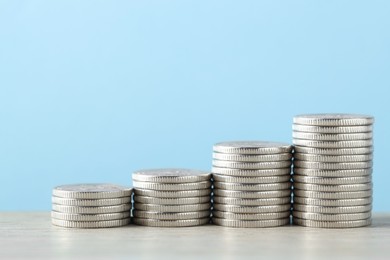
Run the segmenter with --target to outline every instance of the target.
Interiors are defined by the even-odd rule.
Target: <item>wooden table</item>
[[[187,228],[156,228],[131,225],[119,228],[103,229],[68,229],[57,227],[51,225],[49,212],[32,213],[28,212],[1,212],[0,217],[0,259],[23,258],[95,258],[103,258],[108,259],[115,258],[138,259],[148,258],[161,259],[223,259],[266,258],[301,259],[390,259],[390,214],[374,214],[372,227],[349,229],[321,229],[290,226],[275,228],[242,229],[228,228],[212,225]]]

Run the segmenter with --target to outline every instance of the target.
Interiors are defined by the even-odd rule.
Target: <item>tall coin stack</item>
[[[214,181],[213,212],[212,220],[215,224],[223,226],[248,228],[257,227],[274,227],[289,224],[290,220],[291,206],[291,170],[292,146],[284,143],[279,143],[256,141],[240,141],[236,142],[224,142],[215,144],[213,148],[213,163],[212,172]]]
[[[206,224],[210,222],[211,205],[211,174],[208,172],[186,169],[153,169],[149,170],[143,170],[134,172],[132,176],[134,188],[134,202],[133,219],[135,224],[147,226],[162,227],[177,227],[196,226]]]
[[[131,199],[132,189],[117,185],[111,184],[77,184],[75,185],[66,185],[55,187],[52,193],[52,224],[58,226],[72,228],[99,228],[116,227],[128,225],[130,222]]]
[[[314,114],[310,115],[300,115],[293,118],[293,142],[295,146],[293,178],[294,193],[293,220],[298,225],[323,228],[345,228],[360,227],[370,225],[371,221],[372,197],[372,186],[373,132],[372,134],[374,118],[370,116],[349,114]]]

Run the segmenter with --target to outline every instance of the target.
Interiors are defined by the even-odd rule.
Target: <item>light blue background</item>
[[[165,167],[183,167],[210,170],[212,144],[219,141],[257,139],[290,142],[292,117],[300,113],[333,112],[347,112],[371,114],[376,117],[375,134],[374,211],[390,211],[389,193],[390,101],[390,1],[130,1],[6,1],[0,0],[0,195],[0,210],[49,210],[51,206],[51,190],[55,185],[85,182],[111,182],[131,185],[131,171],[142,168]]]

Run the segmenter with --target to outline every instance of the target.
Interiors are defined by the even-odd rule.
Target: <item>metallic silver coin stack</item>
[[[294,161],[293,180],[294,191],[293,220],[298,225],[323,228],[347,228],[367,226],[371,224],[372,192],[373,139],[373,128],[374,118],[370,116],[349,114],[313,114],[294,116],[293,124]]]
[[[132,176],[134,189],[134,201],[133,220],[135,224],[147,226],[160,227],[181,227],[196,226],[206,224],[210,222],[211,205],[211,173],[202,171],[186,169],[152,169],[148,170],[142,170],[134,172]]]
[[[52,224],[58,226],[72,228],[103,228],[124,226],[130,224],[131,197],[132,189],[118,185],[110,184],[77,184],[73,185],[66,185],[55,187],[52,193]]]
[[[251,228],[258,227],[272,227],[290,224],[291,202],[291,181],[292,147],[290,144],[258,141],[239,141],[237,142],[224,142],[215,144],[213,148],[213,166],[212,171],[214,183],[213,210],[212,222],[222,226],[233,227]]]

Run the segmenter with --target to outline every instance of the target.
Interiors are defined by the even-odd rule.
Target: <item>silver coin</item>
[[[134,210],[132,215],[136,218],[156,219],[161,220],[180,220],[195,219],[199,219],[208,218],[212,215],[210,210],[201,211],[189,212],[171,213],[173,212],[154,212],[146,211]]]
[[[295,203],[293,205],[293,211],[308,212],[314,213],[331,214],[339,214],[358,213],[367,212],[372,210],[372,204],[356,206],[335,207],[328,207],[320,206],[306,205]]]
[[[294,131],[304,132],[319,133],[336,133],[334,134],[341,133],[339,134],[348,133],[359,133],[372,132],[373,130],[373,126],[371,125],[350,126],[317,126],[307,125],[293,124],[292,129]]]
[[[132,175],[132,179],[136,181],[146,182],[163,183],[187,183],[196,182],[209,181],[211,177],[211,173],[209,172],[197,170],[177,168],[168,168],[164,169],[150,169],[135,171]]]
[[[359,169],[337,170],[323,170],[317,169],[299,168],[295,167],[293,168],[294,174],[294,176],[300,175],[314,177],[354,177],[367,176],[372,174],[373,172],[373,168]]]
[[[269,176],[274,176],[287,175],[291,173],[291,167],[272,169],[250,170],[249,170],[225,168],[219,167],[214,167],[213,165],[212,169],[212,173],[215,174],[240,177],[248,177]]]
[[[198,211],[211,210],[211,203],[194,204],[182,205],[166,205],[150,204],[134,203],[134,209],[137,210],[147,211],[160,212],[165,212],[163,213],[172,212],[191,212]]]
[[[204,225],[209,223],[210,222],[210,218],[193,219],[177,220],[160,220],[156,219],[138,218],[133,218],[133,222],[138,225],[154,227],[186,227]]]
[[[339,162],[337,163],[344,162],[361,162],[370,161],[374,158],[372,154],[352,155],[338,155],[334,156],[328,155],[305,154],[301,153],[295,153],[293,158],[304,161],[321,162]]]
[[[245,162],[264,162],[283,161],[290,160],[292,157],[292,153],[269,154],[260,155],[244,154],[229,154],[214,152],[213,155],[213,159],[220,160],[228,161]]]
[[[222,153],[245,154],[272,154],[287,153],[291,153],[292,149],[291,145],[287,143],[272,142],[264,141],[234,141],[230,142],[224,142],[218,143],[213,146],[213,151],[216,152]]]
[[[349,126],[366,125],[370,125],[374,123],[374,117],[368,115],[350,114],[308,114],[304,115],[300,115],[294,116],[293,121],[294,124],[306,125],[327,126]]]
[[[136,195],[135,197],[134,195],[134,201],[138,203],[152,204],[167,205],[179,205],[192,204],[205,203],[209,203],[211,200],[211,196],[192,197],[180,198],[160,198],[144,196],[140,196]]]
[[[294,167],[303,168],[317,169],[330,170],[343,170],[371,168],[373,166],[373,162],[372,161],[362,162],[358,162],[340,163],[336,163],[316,162],[306,161],[294,160]]]
[[[294,196],[310,198],[314,199],[333,200],[353,199],[357,199],[371,197],[372,195],[372,190],[361,191],[351,192],[322,192],[310,191],[294,189]]]
[[[54,211],[51,212],[51,217],[57,219],[65,220],[70,221],[76,221],[80,222],[89,221],[102,221],[115,220],[127,218],[130,218],[130,211],[120,212],[116,213],[100,214],[73,214],[65,213]]]
[[[316,133],[302,132],[301,132],[293,131],[293,135],[292,133],[293,138],[320,141],[342,141],[359,140],[372,139],[373,135],[372,136],[372,132],[360,133],[335,134]]]
[[[295,153],[305,154],[326,155],[334,155],[332,156],[339,155],[353,155],[370,154],[374,152],[373,146],[364,147],[346,148],[320,148],[308,147],[297,145],[295,145],[294,149]]]
[[[164,191],[179,191],[192,190],[196,190],[207,189],[211,187],[211,181],[207,181],[188,183],[157,183],[147,182],[133,181],[133,185],[135,190],[142,189],[146,189]]]
[[[214,167],[232,168],[237,169],[268,169],[283,168],[290,167],[292,163],[292,161],[285,161],[265,162],[237,162],[229,161],[213,160],[212,163]]]
[[[295,182],[297,183],[294,183],[294,189],[307,190],[317,191],[324,192],[341,192],[356,191],[371,190],[372,188],[372,183],[357,184],[343,185],[321,185],[315,184],[299,183]]]
[[[130,211],[131,207],[130,203],[126,204],[116,205],[110,206],[88,207],[75,206],[71,206],[56,204],[52,204],[52,210],[64,213],[77,214],[98,214],[115,213],[127,211]]]
[[[235,220],[272,220],[276,219],[289,218],[290,216],[290,211],[280,212],[269,213],[251,214],[239,213],[235,213],[220,211],[213,211],[213,214],[212,212],[214,218],[221,218]]]
[[[81,222],[77,221],[70,221],[52,218],[52,224],[57,226],[71,228],[101,228],[118,227],[128,225],[130,222],[130,218],[126,218],[118,220],[97,221],[85,221]]]
[[[294,175],[293,178],[294,182],[315,184],[326,185],[343,185],[354,184],[369,183],[373,180],[372,179],[370,175],[366,176],[354,177],[343,177],[339,178],[325,177],[313,177],[298,175]]]
[[[317,148],[352,148],[369,147],[373,145],[373,140],[371,139],[364,140],[344,141],[317,141],[301,139],[294,138],[293,140],[293,144],[297,146],[301,146]]]
[[[313,220],[318,221],[327,221],[332,222],[347,221],[362,220],[371,218],[371,212],[356,213],[346,214],[325,214],[306,212],[293,211],[292,216],[301,219]]]
[[[213,205],[213,209],[217,211],[221,211],[235,213],[258,213],[256,214],[263,213],[286,212],[287,211],[289,212],[291,209],[291,205],[290,203],[288,204],[281,205],[261,206],[243,206],[237,205],[219,204],[215,204]]]
[[[291,195],[291,190],[269,191],[262,191],[258,192],[254,191],[237,191],[220,189],[216,189],[214,190],[214,194],[215,196],[226,197],[239,198],[252,199],[256,199],[275,198],[286,197]]]
[[[372,197],[361,198],[351,199],[319,199],[309,198],[294,196],[294,203],[309,205],[319,206],[334,207],[352,206],[356,206],[367,205],[372,203]]]
[[[371,225],[371,219],[360,220],[350,221],[329,222],[323,221],[319,221],[309,220],[297,218],[293,218],[293,223],[299,225],[308,227],[323,228],[351,228],[362,227],[366,226]]]
[[[273,227],[282,226],[286,225],[290,223],[290,219],[288,218],[283,219],[263,220],[239,220],[220,218],[212,217],[212,222],[217,225],[228,227],[241,228],[260,228]]]
[[[214,196],[213,199],[214,203],[225,204],[235,205],[248,206],[260,206],[277,205],[291,203],[291,197],[270,198],[262,199],[246,199],[238,198],[222,197]]]
[[[255,183],[259,184],[272,183],[286,182],[290,181],[291,177],[291,175],[277,176],[268,176],[248,177],[240,177],[221,175],[217,174],[213,174],[213,177],[214,181],[219,182],[240,183]]]
[[[106,199],[111,198],[126,197],[131,196],[133,189],[122,186],[113,184],[99,183],[97,184],[84,184],[64,185],[55,187],[52,192],[53,196],[76,199]]]
[[[207,188],[209,189],[188,190],[182,191],[160,191],[156,190],[140,189],[135,189],[134,192],[134,196],[144,196],[160,198],[178,198],[197,197],[210,196],[212,192],[211,188]]]
[[[214,182],[214,188],[217,189],[233,190],[238,191],[265,191],[284,190],[288,190],[291,188],[292,184],[291,182],[278,183],[262,184],[255,184],[243,183],[245,184],[237,183]]]
[[[109,199],[74,199],[52,196],[52,203],[57,204],[72,206],[110,206],[124,204],[130,204],[131,202],[131,198],[130,196],[126,197],[113,198]]]

